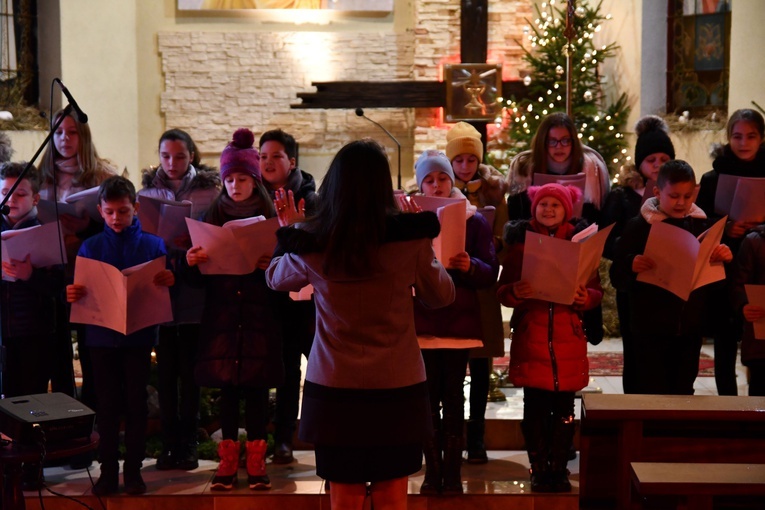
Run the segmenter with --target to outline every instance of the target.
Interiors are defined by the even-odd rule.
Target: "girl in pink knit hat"
[[[532,219],[512,221],[506,226],[505,237],[507,251],[502,263],[498,295],[501,303],[514,309],[510,324],[513,329],[510,357],[509,376],[514,385],[524,389],[524,412],[522,427],[531,466],[531,489],[536,492],[567,492],[571,490],[566,467],[574,435],[574,394],[588,384],[587,342],[582,325],[582,312],[599,305],[603,294],[596,280],[579,286],[572,303],[566,305],[531,298],[532,290],[530,283],[521,279],[526,232],[532,232],[561,239],[571,239],[578,228],[570,223],[574,203],[581,198],[581,191],[577,187],[548,184],[541,187],[529,187],[528,192],[531,201]]]
[[[240,447],[238,436],[240,396],[245,397],[246,461],[249,488],[255,490],[265,490],[271,487],[265,468],[266,442],[266,428],[268,421],[268,390],[282,383],[284,376],[282,357],[282,334],[278,303],[282,296],[267,288],[264,270],[269,266],[271,256],[261,256],[253,273],[239,275],[202,275],[206,292],[205,306],[201,320],[200,341],[195,373],[197,383],[206,387],[221,388],[220,415],[222,438],[218,448],[220,463],[211,486],[211,490],[231,490],[237,483]],[[262,215],[268,218],[276,216],[274,206],[261,181],[258,150],[253,147],[254,137],[251,131],[243,128],[236,131],[232,140],[221,154],[220,169],[223,188],[204,216],[204,221],[220,226],[229,221]],[[185,255],[188,265],[193,267],[209,262],[204,246],[192,246]]]

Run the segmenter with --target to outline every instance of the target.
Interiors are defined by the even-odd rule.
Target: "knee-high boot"
[[[443,450],[443,494],[448,495],[463,494],[463,489],[461,479],[461,469],[463,445],[463,438],[464,418],[459,415],[445,415],[443,422],[444,437]]]
[[[548,420],[544,417],[537,417],[533,419],[526,418],[522,421],[521,426],[525,441],[530,464],[530,474],[531,488],[533,492],[551,492],[549,456],[549,448],[547,437],[549,434]]]
[[[440,494],[442,489],[443,464],[442,453],[442,443],[440,431],[434,431],[434,434],[424,443],[423,448],[426,468],[424,480],[420,490],[420,494],[433,495]]]
[[[567,464],[572,443],[575,432],[574,416],[555,418],[553,422],[552,441],[550,456],[550,460],[551,492],[571,492],[571,486],[568,476]]]
[[[485,426],[485,419],[472,419],[466,421],[466,428],[467,436],[466,440],[467,458],[467,462],[471,464],[484,464],[488,462],[488,458],[484,442]]]

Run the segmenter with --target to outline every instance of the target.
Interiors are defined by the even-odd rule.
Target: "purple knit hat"
[[[261,173],[259,165],[260,156],[258,150],[253,147],[254,141],[254,135],[248,128],[239,128],[233,135],[233,139],[222,152],[220,160],[220,170],[221,180],[225,180],[228,175],[235,173],[243,173],[251,176],[261,183],[262,181]]]

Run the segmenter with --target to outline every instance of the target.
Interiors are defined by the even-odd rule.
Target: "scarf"
[[[568,172],[571,165],[571,158],[567,159],[567,160],[561,163],[548,158],[548,172],[552,174],[559,175],[564,175]]]
[[[218,211],[222,217],[243,218],[247,218],[261,214],[266,215],[267,209],[262,202],[259,196],[254,193],[248,199],[238,202],[233,201],[228,195],[222,194],[218,203]]]

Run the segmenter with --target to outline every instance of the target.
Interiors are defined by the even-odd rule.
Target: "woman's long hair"
[[[308,220],[306,228],[315,234],[319,245],[325,252],[324,273],[329,274],[336,271],[355,276],[370,275],[378,268],[378,250],[385,237],[387,216],[397,213],[393,192],[389,163],[383,147],[371,139],[364,139],[349,143],[336,154],[318,192],[320,199],[316,214]]]
[[[528,162],[535,173],[545,174],[549,173],[548,168],[548,152],[547,141],[550,129],[556,127],[562,127],[568,130],[569,135],[572,140],[572,149],[570,157],[571,164],[566,174],[576,174],[582,172],[583,162],[583,151],[581,142],[577,135],[577,130],[573,121],[569,116],[562,112],[557,112],[549,115],[542,120],[531,142],[531,161]]]
[[[78,139],[77,158],[80,169],[79,173],[74,180],[76,185],[89,188],[99,185],[105,179],[116,174],[116,170],[99,157],[92,141],[91,133],[88,125],[79,122],[76,115],[71,112],[67,115],[73,119],[78,133]],[[40,170],[42,177],[46,183],[52,183],[55,175],[55,160],[61,156],[56,149],[52,140],[48,145],[41,159]],[[64,114],[64,110],[59,110],[53,116],[52,125],[55,125]]]

